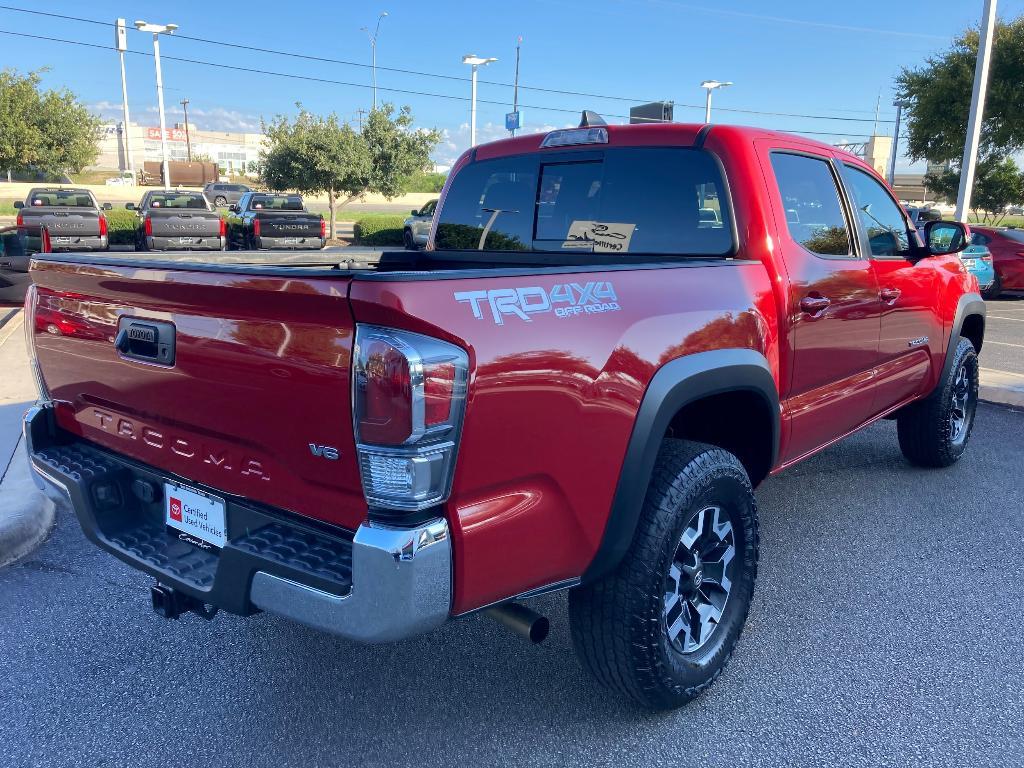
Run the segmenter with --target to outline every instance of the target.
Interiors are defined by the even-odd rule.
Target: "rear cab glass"
[[[208,206],[206,198],[201,194],[152,193],[148,199],[148,206],[154,208],[194,209],[207,210]]]
[[[489,250],[572,254],[582,252],[611,254],[725,257],[734,253],[735,241],[732,214],[720,165],[709,152],[692,148],[611,148],[599,151],[574,151],[546,154],[535,153],[470,163],[455,176],[441,209],[435,236],[434,250]]]
[[[262,194],[258,195],[253,195],[249,204],[249,210],[263,210],[304,211],[304,205],[301,196],[295,195],[271,195]]]
[[[29,203],[29,207],[75,207],[94,208],[95,204],[90,194],[86,192],[66,190],[56,190],[39,192],[32,194]]]

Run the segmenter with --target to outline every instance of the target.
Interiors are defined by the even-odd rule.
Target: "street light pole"
[[[893,103],[896,108],[896,114],[891,154],[888,176],[888,182],[890,186],[894,186],[894,181],[900,128],[901,126],[901,115],[903,107],[907,106],[909,102],[901,101],[897,101]]]
[[[733,85],[731,81],[722,82],[714,80],[707,80],[702,82],[700,87],[706,89],[705,123],[711,123],[711,112],[712,90]]]
[[[377,39],[379,35],[380,25],[383,18],[389,15],[387,11],[383,11],[379,15],[375,29],[371,36],[368,27],[362,27],[361,30],[367,33],[371,46],[371,71],[372,93],[372,109],[376,111],[377,105],[376,63],[376,49]]]
[[[130,136],[130,122],[126,80],[126,74],[124,54],[127,47],[126,28],[125,19],[119,18],[116,23],[115,32],[116,47],[119,53],[122,91],[123,123],[122,137],[124,142],[126,165],[134,180],[135,174]]]
[[[184,121],[187,151],[187,158],[188,162],[192,163],[189,126],[187,108],[189,101],[187,98],[183,98],[181,102],[180,102],[183,107],[184,113]]]
[[[138,20],[134,24],[141,31],[153,33],[154,54],[161,141],[163,186],[166,192],[170,187],[168,150],[167,147],[165,113],[164,109],[162,76],[159,49],[159,34],[172,34],[179,26],[175,24],[157,25]]]
[[[966,223],[970,207],[984,108],[996,13],[996,0],[985,0],[979,42],[967,134],[962,162],[956,210],[956,220]]]
[[[471,147],[476,145],[476,114],[477,92],[477,72],[479,66],[485,66],[490,63],[497,61],[497,58],[491,57],[486,58],[478,56],[474,54],[465,54],[461,63],[471,65],[471,118],[470,123],[471,137]]]

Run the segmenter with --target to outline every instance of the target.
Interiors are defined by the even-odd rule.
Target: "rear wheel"
[[[418,250],[414,240],[411,230],[407,227],[403,232],[403,240],[405,249],[410,250]]]
[[[947,467],[958,461],[964,452],[973,427],[979,392],[979,365],[976,350],[969,340],[960,338],[949,371],[933,392],[926,398],[903,409],[897,418],[899,444],[904,455],[912,464],[927,467]]]
[[[223,196],[217,196],[214,200],[214,205],[217,207],[227,207],[227,199]]]
[[[990,287],[982,292],[983,299],[988,300],[992,300],[998,298],[1002,291],[1002,285],[998,273],[996,273],[995,278]]]
[[[572,637],[576,651],[586,669],[602,684],[652,709],[668,709],[683,705],[707,688],[721,673],[735,647],[750,607],[756,575],[758,544],[756,503],[746,471],[736,457],[718,447],[678,440],[664,440],[631,547],[615,571],[596,582],[573,590],[569,601]]]

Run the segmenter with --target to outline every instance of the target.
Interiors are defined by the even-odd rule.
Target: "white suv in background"
[[[416,250],[425,246],[428,239],[433,216],[438,200],[436,199],[428,202],[419,210],[413,210],[410,217],[405,220],[403,227],[403,238],[405,249]]]

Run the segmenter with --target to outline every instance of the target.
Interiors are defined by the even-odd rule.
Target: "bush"
[[[401,215],[377,215],[362,217],[354,222],[354,236],[357,244],[361,245],[378,247],[387,246],[403,246],[403,225],[406,217]]]
[[[115,209],[103,212],[108,222],[108,229],[109,245],[120,245],[135,244],[135,234],[138,224],[138,218],[134,211],[122,209]]]
[[[447,177],[447,173],[428,172],[411,175],[402,182],[401,190],[406,193],[436,193],[441,191]]]

